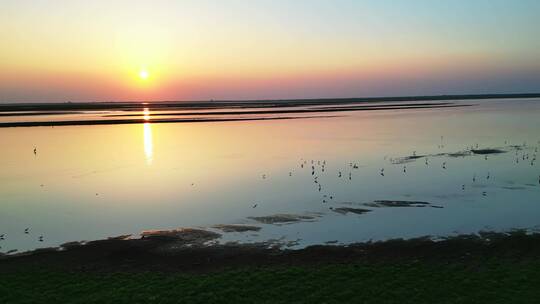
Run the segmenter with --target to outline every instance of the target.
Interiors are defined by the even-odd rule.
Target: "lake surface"
[[[127,234],[137,237],[144,230],[166,230],[181,227],[200,227],[221,232],[212,226],[219,224],[243,224],[261,227],[259,231],[223,233],[222,242],[232,241],[253,242],[276,240],[296,248],[313,244],[354,242],[425,236],[447,236],[484,230],[499,231],[521,228],[536,230],[540,222],[540,166],[536,158],[540,144],[540,99],[455,100],[453,103],[467,107],[404,109],[303,114],[306,118],[270,120],[173,123],[155,123],[153,115],[161,113],[142,106],[138,114],[146,118],[147,123],[42,127],[0,128],[0,234],[6,235],[0,242],[0,252],[56,246],[69,241],[92,240]],[[99,115],[115,115],[119,113],[87,111],[83,114],[59,114],[33,117],[40,121],[57,121]],[[298,222],[270,223],[271,219],[264,217],[284,213],[291,219],[302,215]],[[19,116],[0,117],[0,122],[26,121]],[[484,154],[489,147],[503,153]]]

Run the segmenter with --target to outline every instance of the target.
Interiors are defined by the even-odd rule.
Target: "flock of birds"
[[[319,177],[323,174],[328,171],[326,160],[311,160],[300,159],[299,169],[309,169],[317,191],[322,193],[323,187],[320,181]],[[525,142],[519,145],[508,146],[508,141],[504,141],[505,147],[515,150],[515,164],[518,164],[522,161],[530,161],[530,165],[534,167],[537,158],[538,146],[531,147]],[[484,155],[484,160],[488,160],[488,154],[508,153],[508,151],[504,151],[489,152],[489,150],[499,150],[497,149],[481,149],[479,143],[471,146],[467,146],[465,151],[456,153],[456,155],[466,156],[473,155]],[[360,168],[357,163],[349,162],[348,165],[349,170],[337,170],[337,178],[348,180],[352,180],[353,176],[352,171]],[[432,155],[417,155],[414,150],[412,155],[404,158],[400,158],[401,160],[406,159],[414,161],[423,157],[425,166],[430,166],[429,159],[451,154],[453,153],[443,153]],[[326,193],[322,195],[322,203],[327,203],[335,198],[335,194]],[[383,159],[389,160],[391,165],[399,165],[399,159],[388,158],[386,155]],[[492,174],[489,170],[485,175],[485,180],[492,180]],[[441,136],[441,143],[437,145],[438,150],[446,147]],[[479,177],[475,172],[472,177],[472,183],[476,183]],[[443,161],[440,165],[442,170],[447,170],[447,162]],[[379,176],[385,177],[385,169],[384,167],[379,170]],[[407,165],[403,165],[402,170],[403,174],[407,174]],[[527,148],[534,149],[534,153],[530,153],[526,152]],[[466,191],[466,184],[461,184],[461,190]],[[262,173],[262,179],[267,179],[268,175]],[[482,191],[482,196],[487,196],[487,191]],[[259,204],[257,203],[252,205],[252,208],[256,208]],[[289,171],[288,175],[292,177],[293,171]],[[538,184],[540,184],[540,174],[538,177]],[[538,141],[537,145],[540,145],[540,141]]]
[[[6,238],[7,237],[6,234],[0,234],[0,241],[4,241]],[[30,235],[30,228],[25,228],[23,232],[24,232],[25,235]],[[40,242],[44,242],[44,237],[45,236],[41,235],[36,239]],[[7,252],[9,253],[17,251],[15,250],[11,250]],[[0,249],[2,249],[2,247],[0,244]]]

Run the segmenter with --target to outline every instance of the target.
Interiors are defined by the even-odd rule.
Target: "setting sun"
[[[142,79],[147,79],[149,76],[149,74],[147,70],[141,70],[139,73],[139,77]]]

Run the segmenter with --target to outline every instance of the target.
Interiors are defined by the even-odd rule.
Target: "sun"
[[[144,80],[148,78],[149,76],[149,74],[147,70],[141,70],[139,73],[139,77]]]

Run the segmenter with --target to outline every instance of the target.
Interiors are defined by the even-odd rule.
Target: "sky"
[[[540,92],[540,0],[372,0],[218,0],[139,1],[35,0],[0,0],[0,102],[132,101],[175,100],[322,98],[387,96]]]

